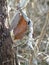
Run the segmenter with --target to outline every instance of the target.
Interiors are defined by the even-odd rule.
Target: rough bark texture
[[[11,38],[9,28],[8,30],[5,26],[5,23],[7,15],[6,8],[7,10],[7,1],[5,0],[0,0],[0,65],[14,65],[14,54],[12,50],[12,45],[13,43]],[[17,63],[16,61],[16,65],[19,65]]]

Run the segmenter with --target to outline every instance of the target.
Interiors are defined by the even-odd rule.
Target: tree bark
[[[12,49],[12,45],[13,43],[11,38],[9,29],[6,28],[5,23],[7,16],[7,1],[5,0],[0,0],[0,65],[14,65],[14,54]],[[18,63],[15,64],[18,65]],[[17,62],[17,61],[16,60],[16,62]]]

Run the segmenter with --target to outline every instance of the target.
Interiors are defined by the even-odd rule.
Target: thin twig
[[[41,41],[43,38],[46,32],[46,29],[48,22],[49,13],[47,13],[46,20],[41,32],[40,36],[37,43],[35,44],[34,51],[34,55],[36,51],[37,52],[38,51],[39,53],[39,49]],[[38,49],[38,50],[37,51],[37,49]]]
[[[45,34],[48,22],[48,20],[49,12],[46,17],[46,20],[41,32],[40,37],[37,44],[38,48],[40,45],[41,41],[43,38]]]

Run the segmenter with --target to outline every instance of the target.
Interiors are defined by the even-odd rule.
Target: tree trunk
[[[0,65],[14,65],[14,54],[12,49],[12,45],[13,43],[11,38],[9,29],[6,28],[5,23],[7,16],[7,1],[5,0],[0,0]],[[18,65],[17,61],[16,60],[16,65]]]

